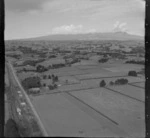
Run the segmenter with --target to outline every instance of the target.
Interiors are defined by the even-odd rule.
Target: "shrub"
[[[139,64],[144,65],[145,63],[145,61],[141,61],[129,60],[130,61],[126,61],[125,63],[132,64]]]
[[[43,79],[46,79],[48,77],[45,75],[43,75]]]
[[[129,71],[128,74],[128,76],[137,76],[137,72],[135,71]]]
[[[44,72],[48,70],[48,69],[41,65],[38,65],[36,68],[37,72]]]
[[[48,79],[51,79],[51,75],[50,76],[49,74]]]
[[[26,68],[23,68],[23,71],[26,72],[27,71]]]
[[[8,120],[5,126],[5,137],[21,137],[19,134],[19,130],[18,126],[14,120],[12,119],[8,119]]]
[[[58,87],[57,84],[53,84],[55,85],[52,87],[57,88]]]
[[[103,58],[99,60],[99,63],[104,63],[108,61],[108,58]]]
[[[54,80],[56,81],[54,82],[58,82],[58,76],[55,76]]]
[[[52,79],[55,77],[52,73]]]
[[[114,82],[111,81],[109,84],[112,85],[114,85]]]
[[[115,82],[115,84],[119,85],[122,84],[127,84],[128,82],[128,80],[123,78],[119,79],[118,78]]]
[[[100,87],[105,87],[106,85],[105,81],[103,79],[100,83]]]
[[[55,88],[51,85],[47,86],[49,87],[49,90],[53,90]]]
[[[66,84],[68,84],[68,80],[66,80]]]

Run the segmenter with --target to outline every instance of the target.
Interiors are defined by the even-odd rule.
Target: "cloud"
[[[69,33],[73,34],[80,33],[83,31],[83,26],[82,25],[78,25],[76,26],[72,24],[70,25],[65,25],[58,27],[52,29],[52,33],[55,34],[71,34]]]
[[[37,15],[41,12],[38,10],[30,10],[26,12],[29,13],[31,15]]]
[[[53,28],[52,30],[52,34],[74,34],[89,33],[95,33],[96,31],[96,29],[92,28],[93,29],[89,28],[91,29],[86,29],[82,26],[84,25],[76,25],[70,24],[72,25],[65,25],[58,27]]]
[[[127,30],[127,23],[125,22],[122,23],[118,21],[116,21],[114,25],[113,30],[115,32],[126,32]]]

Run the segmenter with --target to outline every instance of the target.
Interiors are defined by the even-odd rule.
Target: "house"
[[[26,103],[25,102],[21,102],[22,107],[23,106],[26,106]]]

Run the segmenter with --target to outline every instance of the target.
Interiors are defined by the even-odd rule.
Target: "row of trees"
[[[137,76],[137,72],[135,71],[129,71],[128,74],[128,76],[135,76],[136,77]]]
[[[43,79],[52,79],[54,83],[55,82],[58,82],[58,76],[53,74],[51,75],[43,75]]]
[[[45,67],[41,65],[39,65],[36,67],[36,71],[40,73],[47,71],[49,70]]]
[[[114,82],[112,81],[108,84],[113,85],[124,85],[128,83],[128,80],[123,78],[119,79],[118,79]]]
[[[41,73],[42,72],[48,71],[50,69],[55,69],[65,67],[65,64],[61,63],[59,64],[54,64],[47,66],[49,67],[42,66],[44,65],[39,65],[36,67],[36,71]]]
[[[145,63],[145,61],[141,61],[129,60],[130,61],[126,61],[125,63],[132,64],[137,64],[144,65]]]
[[[103,59],[99,59],[98,62],[100,63],[104,63],[108,61],[110,59],[106,58],[101,58]]]
[[[34,66],[34,67],[39,63],[43,62],[45,59],[40,59],[38,60],[27,60],[25,61],[20,65],[15,64],[14,66],[28,66],[26,65]]]
[[[57,88],[58,87],[57,84],[52,84],[54,85],[48,85],[49,90],[53,90]]]
[[[128,80],[123,78],[119,78],[121,79],[117,79],[115,82],[111,81],[110,81],[109,85],[112,85],[110,86],[115,85],[124,85],[128,83]],[[100,87],[105,87],[106,85],[105,79],[104,81],[103,79],[100,83]]]
[[[13,54],[8,54],[5,56],[11,57],[16,59],[20,59],[21,57],[21,55],[15,54],[11,55]]]

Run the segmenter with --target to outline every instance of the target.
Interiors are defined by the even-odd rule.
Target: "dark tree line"
[[[20,59],[21,57],[22,56],[17,54],[11,55],[12,54],[7,54],[8,57],[12,57],[16,59]]]
[[[31,77],[24,79],[22,82],[22,86],[27,90],[31,88],[34,88],[41,87],[41,84],[40,77]]]
[[[106,83],[103,79],[100,83],[100,87],[105,87],[106,85]]]
[[[112,85],[124,85],[128,83],[128,80],[123,78],[119,78],[121,79],[117,79],[115,82],[111,81],[110,82],[109,84]]]
[[[123,78],[119,78],[121,79],[117,79],[115,82],[111,81],[110,81],[109,85],[112,85],[110,86],[115,85],[124,85],[128,83],[128,80]],[[104,81],[103,79],[100,83],[100,87],[105,87],[106,85],[105,79]]]
[[[44,59],[40,59],[38,60],[27,60],[25,61],[20,65],[15,64],[14,66],[28,66],[26,65],[34,66],[35,68],[36,64],[40,63],[44,61]]]
[[[51,75],[43,75],[43,79],[51,79],[55,82],[58,82],[58,76],[53,74]]]
[[[36,71],[39,72],[44,72],[49,70],[50,69],[55,69],[65,67],[65,64],[61,63],[59,64],[54,64],[47,66],[49,67],[42,66],[44,65],[39,65],[36,67]]]
[[[101,58],[103,59],[99,59],[99,63],[104,63],[108,61],[110,59],[106,58]]]
[[[133,64],[137,64],[144,65],[145,63],[145,61],[141,61],[129,60],[131,61],[127,61],[124,63]]]
[[[137,76],[137,72],[135,71],[129,71],[128,74],[128,76],[135,76],[136,77]]]

